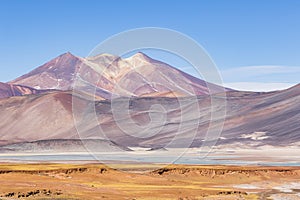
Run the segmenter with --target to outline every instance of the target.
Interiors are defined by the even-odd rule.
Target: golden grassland
[[[218,199],[230,199],[236,200],[240,199],[251,200],[267,198],[267,192],[262,189],[238,189],[233,187],[233,185],[268,181],[269,184],[274,184],[278,182],[299,180],[300,176],[300,167],[269,167],[247,166],[208,166],[186,165],[171,165],[167,166],[151,164],[116,164],[108,166],[97,164],[19,164],[2,163],[0,166],[0,199],[90,199],[112,199],[149,200],[162,199],[167,200],[176,199],[176,200],[209,199],[213,200]]]

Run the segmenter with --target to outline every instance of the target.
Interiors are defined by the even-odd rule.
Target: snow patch
[[[266,136],[266,132],[255,132],[251,134],[243,134],[240,138],[246,139],[259,140],[263,140],[269,138],[269,136]]]

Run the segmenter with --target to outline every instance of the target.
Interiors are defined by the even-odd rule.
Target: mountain
[[[0,98],[4,98],[14,96],[19,96],[33,94],[38,94],[44,92],[46,91],[38,90],[25,86],[19,85],[17,85],[2,83],[0,81]]]
[[[265,145],[275,146],[300,144],[300,84],[289,89],[275,92],[269,92],[265,93],[230,91],[226,93],[227,105],[221,104],[223,96],[219,94],[208,96],[198,96],[196,102],[191,102],[189,97],[178,98],[160,97],[139,97],[128,99],[124,97],[114,100],[117,106],[111,107],[113,101],[104,99],[96,102],[75,95],[68,91],[64,92],[56,91],[41,94],[0,99],[0,135],[1,145],[7,145],[15,143],[25,143],[44,140],[62,140],[91,139],[108,140],[124,146],[135,146],[155,148],[164,147],[173,140],[173,147],[183,147],[190,137],[193,141],[192,146],[197,147],[202,144],[207,130],[211,124],[211,98],[220,103],[214,111],[217,115],[220,109],[226,108],[226,115],[221,115],[213,122],[217,124],[225,120],[221,138],[217,145],[249,146],[254,147]],[[74,124],[72,108],[72,103],[76,105],[79,112],[77,119],[81,125],[79,136]],[[150,109],[152,105],[161,105],[165,109],[156,111]],[[134,127],[138,124],[141,125],[150,124],[146,131]],[[125,115],[124,102],[129,103],[129,114]],[[166,120],[159,123],[162,115],[166,115]],[[151,116],[159,122],[151,124]],[[95,112],[91,112],[87,109],[95,107]],[[193,139],[193,131],[197,131],[197,136]],[[122,118],[116,118],[116,113],[120,113]],[[96,112],[97,121],[92,120]],[[152,135],[147,135],[152,131],[156,133]],[[198,106],[200,111],[193,106]],[[131,129],[130,133],[126,132]]]
[[[79,141],[99,141],[88,143],[94,147],[100,145],[97,152],[107,148],[113,151],[117,148],[124,150],[130,150],[125,147],[145,147],[153,149],[160,149],[166,147],[186,147],[186,144],[196,147],[209,144],[204,142],[206,138],[213,140],[213,136],[218,134],[217,127],[222,127],[222,134],[216,145],[248,147],[252,148],[267,145],[275,146],[300,145],[300,84],[286,90],[265,93],[236,91],[209,83],[189,75],[165,63],[153,59],[142,53],[138,53],[128,58],[123,58],[107,54],[103,54],[82,59],[67,52],[32,71],[8,83],[0,83],[0,147],[0,151],[39,151],[46,146],[54,146],[49,151],[62,150],[67,147],[73,150],[82,149]],[[207,136],[207,130],[212,130],[211,135]]]
[[[82,58],[75,56],[70,53],[65,53],[39,67],[36,69],[10,82],[12,84],[22,85],[38,89],[53,89],[66,91],[74,89],[78,91],[94,91],[96,86],[98,95],[104,98],[111,98],[112,95],[119,96],[135,96],[139,97],[146,96],[163,96],[168,97],[212,94],[222,92],[229,89],[209,83],[194,77],[167,64],[153,59],[142,53],[138,53],[130,57],[125,59],[115,56],[107,54],[103,54],[92,57]]]

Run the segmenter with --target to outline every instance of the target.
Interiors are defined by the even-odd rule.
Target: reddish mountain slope
[[[66,90],[70,89],[73,82],[74,74],[76,72],[76,68],[82,63],[79,58],[76,57],[69,53],[65,53],[39,67],[28,73],[18,78],[11,82],[11,83],[28,86],[37,89],[57,89]]]

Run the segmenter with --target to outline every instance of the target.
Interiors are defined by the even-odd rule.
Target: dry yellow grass
[[[213,166],[202,166],[172,165],[157,169],[158,166],[149,164],[140,165],[124,164],[117,164],[114,166],[126,170],[126,171],[115,170],[100,164],[8,164],[0,164],[0,199],[14,199],[19,197],[21,199],[125,199],[148,200],[163,199],[163,200],[174,199],[234,199],[232,200],[241,199],[252,200],[259,199],[260,190],[257,190],[257,194],[251,194],[245,189],[237,189],[232,187],[233,184],[242,184],[260,181],[270,181],[270,184],[277,180],[299,180],[300,172],[300,168],[264,167]],[[157,170],[151,172],[139,173],[130,173],[133,171],[152,168]]]

